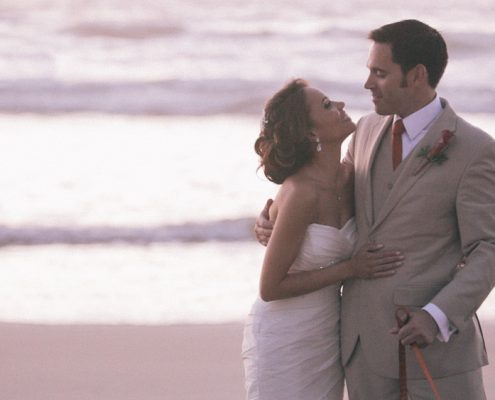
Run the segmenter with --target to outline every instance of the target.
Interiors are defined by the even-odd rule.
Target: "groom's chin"
[[[375,105],[374,109],[377,114],[382,116],[386,116],[394,114],[394,113],[389,110],[386,109],[375,104]]]

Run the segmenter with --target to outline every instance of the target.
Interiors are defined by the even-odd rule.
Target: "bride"
[[[290,82],[270,99],[266,106],[261,132],[255,143],[255,150],[260,157],[260,166],[269,180],[281,185],[277,195],[268,212],[269,220],[275,224],[266,251],[260,278],[260,297],[256,300],[246,321],[242,351],[248,400],[342,400],[344,380],[340,359],[339,326],[340,312],[340,284],[342,280],[354,278],[377,278],[391,276],[401,264],[403,258],[398,252],[385,252],[381,244],[371,244],[362,249],[351,258],[356,240],[353,204],[353,172],[340,162],[342,141],[354,131],[355,125],[344,111],[344,103],[331,100],[318,90],[309,86],[304,80],[297,79]]]

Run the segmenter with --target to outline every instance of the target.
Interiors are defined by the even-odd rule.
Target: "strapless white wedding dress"
[[[255,302],[246,320],[242,350],[245,373],[245,383],[248,400],[343,400],[344,375],[340,360],[340,284],[335,284],[311,293],[287,299],[269,302],[265,302],[259,298]],[[290,271],[295,272],[313,270],[351,257],[356,241],[356,231],[354,219],[350,219],[341,229],[319,224],[312,224],[308,227],[305,238],[298,256]]]

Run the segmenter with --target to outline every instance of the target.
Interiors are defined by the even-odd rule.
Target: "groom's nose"
[[[368,76],[368,77],[364,84],[364,88],[370,90],[368,89],[372,89],[374,87],[374,83],[373,78],[371,72]]]

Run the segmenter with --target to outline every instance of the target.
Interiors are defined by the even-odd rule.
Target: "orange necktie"
[[[392,134],[392,153],[393,169],[395,170],[402,161],[402,135],[405,131],[405,128],[402,119],[398,119],[393,125]]]

